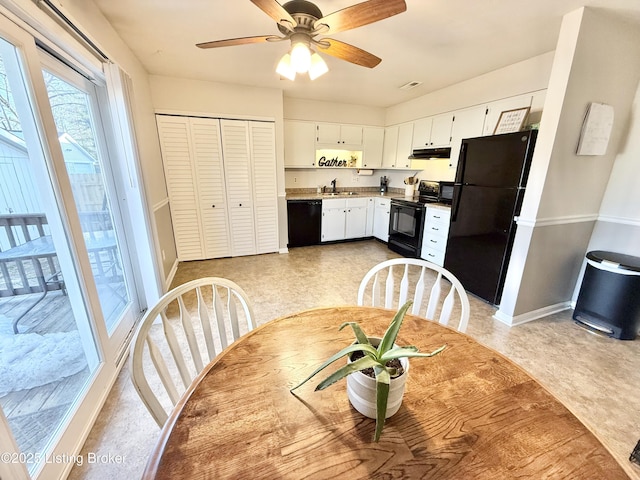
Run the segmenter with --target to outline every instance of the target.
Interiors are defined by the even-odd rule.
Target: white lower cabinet
[[[388,238],[390,213],[390,206],[391,200],[388,198],[375,198],[374,201],[373,236],[385,242],[388,242]]]
[[[450,208],[435,207],[427,207],[426,217],[422,247],[421,258],[437,265],[443,266],[448,234],[450,215]]]
[[[346,209],[346,199],[323,199],[322,204],[321,240],[322,242],[329,241],[341,240],[345,239]]]
[[[356,199],[347,199],[347,207],[345,233],[345,239],[358,238],[362,238],[366,236],[366,231],[368,212],[368,198],[358,198]]]
[[[323,199],[322,216],[321,239],[324,242],[366,237],[367,232],[368,198],[352,198],[348,199]]]
[[[158,115],[156,116],[178,259],[182,261],[275,252],[279,249],[275,153],[275,132],[274,123]]]
[[[369,237],[373,236],[374,214],[375,212],[375,200],[372,196],[366,199],[368,203],[367,208],[367,216],[365,236]]]

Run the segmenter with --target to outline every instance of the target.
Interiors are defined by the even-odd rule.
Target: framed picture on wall
[[[501,113],[493,133],[498,134],[517,132],[523,128],[531,107],[524,107],[516,109],[504,111]]]

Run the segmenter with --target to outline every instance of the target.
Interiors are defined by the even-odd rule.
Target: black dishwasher
[[[321,238],[322,200],[287,200],[288,224],[288,236],[289,238],[288,247],[295,247],[320,244]]]

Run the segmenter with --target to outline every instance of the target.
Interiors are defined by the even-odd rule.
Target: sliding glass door
[[[101,111],[101,105],[107,105],[105,87],[94,83],[43,53],[43,76],[69,181],[73,192],[73,197],[82,228],[84,244],[91,264],[91,276],[96,287],[104,322],[113,348],[118,349],[133,326],[138,311],[136,293],[134,288],[126,237],[119,209],[117,186],[105,136],[109,134],[104,127],[108,112]]]
[[[125,199],[118,186],[117,164],[108,148],[110,132],[105,87],[99,80],[91,80],[36,48],[33,38],[0,15],[0,450],[11,462],[0,462],[0,478],[59,478],[77,462],[76,453],[106,393],[105,385],[114,379],[126,340],[140,311],[126,229],[120,212]]]

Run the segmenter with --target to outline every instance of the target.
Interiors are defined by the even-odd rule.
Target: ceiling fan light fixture
[[[309,70],[309,76],[312,81],[324,74],[328,72],[328,67],[326,63],[320,55],[315,51],[311,56],[311,64]]]
[[[295,80],[296,75],[296,71],[292,64],[291,59],[291,55],[287,52],[281,59],[275,71],[280,75],[292,81]]]
[[[291,64],[297,73],[304,73],[308,71],[311,65],[311,52],[308,46],[301,42],[294,43],[290,54],[291,60]]]

